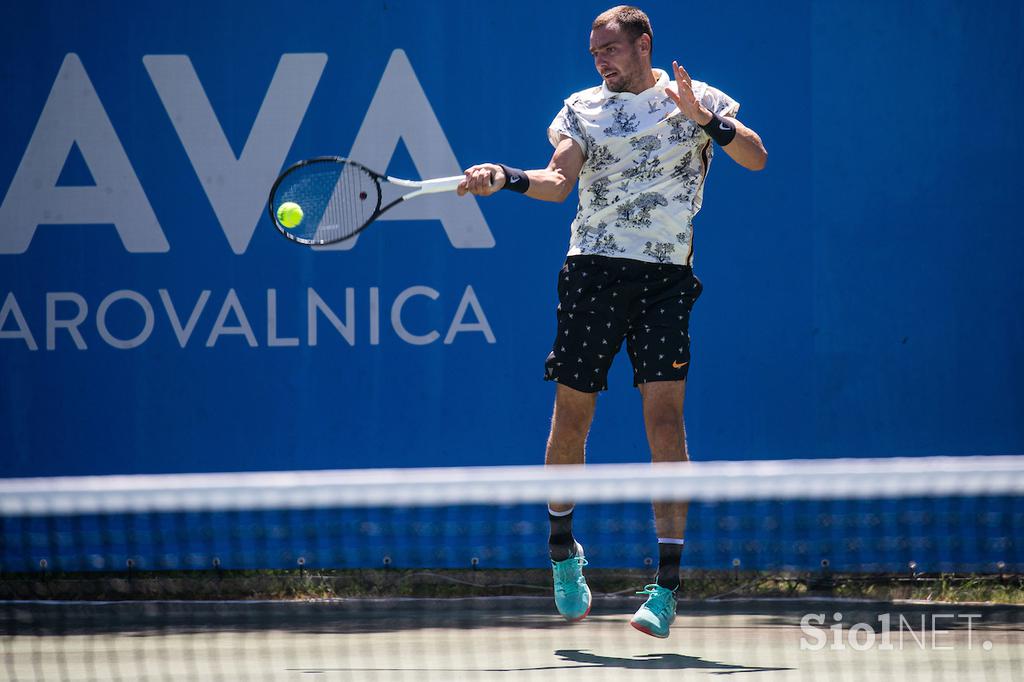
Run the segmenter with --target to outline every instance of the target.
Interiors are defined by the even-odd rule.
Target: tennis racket
[[[400,203],[418,196],[455,190],[464,179],[463,175],[420,181],[412,181],[381,175],[352,160],[340,157],[319,157],[299,162],[286,169],[271,188],[268,208],[274,225],[280,233],[293,242],[310,245],[321,245],[335,243],[351,238],[366,228],[382,214]],[[278,214],[281,206],[287,203],[297,204],[301,210],[301,220],[290,227],[283,224]],[[384,203],[383,185],[393,185],[414,190]],[[294,209],[290,214],[293,222],[295,214]]]

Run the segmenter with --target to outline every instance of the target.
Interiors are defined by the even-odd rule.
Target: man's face
[[[633,40],[614,23],[593,30],[590,39],[590,52],[594,59],[595,67],[610,91],[617,92],[632,90],[632,86],[643,82],[644,71],[649,68],[645,63],[643,50],[647,40],[646,34]]]

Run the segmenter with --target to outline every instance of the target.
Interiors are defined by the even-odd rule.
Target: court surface
[[[312,678],[346,680],[667,680],[713,678],[723,675],[760,680],[881,679],[920,680],[1020,680],[1024,671],[1023,607],[816,600],[748,600],[709,602],[680,602],[679,617],[668,640],[651,639],[627,626],[638,599],[598,597],[592,614],[582,623],[568,624],[555,614],[548,598],[349,600],[306,602],[109,602],[100,604],[25,602],[4,605],[4,671],[10,679],[298,680]],[[891,614],[890,651],[881,647],[881,633],[865,651],[850,645],[848,628],[841,631],[842,650],[831,650],[833,632],[826,629],[839,611],[844,626],[864,622],[880,630],[879,615]],[[801,649],[801,638],[812,643],[799,624],[806,613],[826,614],[822,627],[829,643],[820,650]],[[110,625],[110,610],[118,611],[116,632]],[[856,643],[863,647],[868,636],[862,631]],[[964,614],[975,614],[969,629]]]

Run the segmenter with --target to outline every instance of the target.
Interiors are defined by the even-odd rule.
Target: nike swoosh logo
[[[687,362],[679,363],[674,361],[671,366],[675,369],[678,369],[683,367],[689,363]]]
[[[517,175],[513,175],[509,180],[510,184],[515,184],[519,182],[520,178],[521,177]]]
[[[720,130],[727,131],[731,129],[731,126],[723,122],[721,123],[720,124]]]

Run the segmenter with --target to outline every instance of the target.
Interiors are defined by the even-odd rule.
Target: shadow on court
[[[748,672],[767,672],[793,670],[792,668],[774,667],[755,667],[739,665],[731,665],[703,659],[696,656],[689,656],[672,653],[643,654],[629,658],[597,655],[586,650],[572,649],[554,650],[554,655],[563,661],[579,665],[558,665],[506,668],[489,667],[481,668],[351,668],[293,668],[288,670],[295,672],[310,673],[343,672],[445,672],[491,672],[500,673],[554,671],[574,669],[603,668],[629,670],[681,670],[688,669],[710,671],[730,674]]]
[[[581,664],[573,667],[588,667],[617,668],[631,670],[695,669],[733,673],[740,672],[757,672],[789,670],[789,668],[754,667],[739,665],[732,665],[703,659],[696,656],[689,656],[673,653],[646,654],[628,658],[598,655],[584,650],[557,650],[553,653],[563,660]]]

